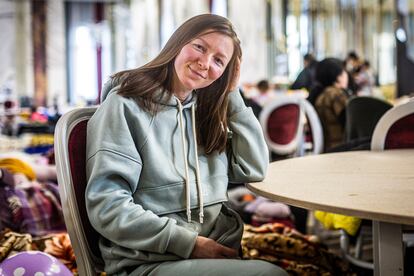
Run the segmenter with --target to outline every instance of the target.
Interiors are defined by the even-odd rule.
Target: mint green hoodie
[[[229,128],[232,133],[227,152],[206,155],[202,147],[197,145],[194,134],[195,126],[193,122],[196,99],[196,94],[182,106],[175,97],[161,100],[160,104],[163,108],[154,116],[140,108],[134,100],[123,97],[116,93],[119,86],[109,81],[104,88],[104,101],[90,120],[87,129],[87,175],[86,204],[89,218],[94,228],[102,235],[100,247],[105,263],[105,271],[109,274],[126,274],[129,269],[147,263],[185,259],[189,258],[198,235],[211,238],[224,245],[234,248],[239,248],[243,226],[239,216],[222,204],[227,200],[227,182],[248,182],[259,181],[264,178],[268,164],[268,152],[260,126],[251,109],[246,107],[238,91],[231,92],[229,103]]]

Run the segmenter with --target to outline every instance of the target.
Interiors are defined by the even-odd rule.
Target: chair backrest
[[[322,124],[316,111],[312,104],[307,100],[303,99],[304,106],[304,110],[308,124],[310,137],[309,136],[310,141],[312,144],[312,154],[319,154],[323,152],[324,146],[324,140]]]
[[[103,262],[98,245],[99,234],[94,230],[89,221],[86,211],[85,201],[86,175],[86,132],[87,122],[96,110],[96,107],[89,107],[85,108],[78,108],[70,111],[62,116],[57,123],[55,131],[55,155],[58,181],[60,194],[65,222],[67,229],[75,255],[79,273],[81,275],[94,275],[103,270]]]
[[[384,114],[378,122],[375,128],[371,142],[371,150],[377,150],[377,151],[389,149],[406,148],[414,148],[414,99],[413,99],[407,103],[393,107]]]
[[[392,108],[392,105],[387,102],[380,99],[374,97],[364,96],[360,96],[358,97],[354,97],[349,100],[346,109],[346,121],[345,134],[347,142],[359,139],[372,137],[373,132],[375,127],[379,120],[388,110]]]
[[[259,118],[269,150],[279,155],[297,154],[300,149],[300,144],[303,138],[304,112],[303,109],[303,102],[299,97],[278,96],[266,105],[265,106],[262,111]]]

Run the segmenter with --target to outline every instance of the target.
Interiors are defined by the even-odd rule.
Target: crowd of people
[[[343,144],[344,140],[344,132],[346,120],[345,113],[345,109],[349,98],[355,96],[372,96],[374,88],[376,84],[376,78],[368,60],[361,59],[355,51],[350,51],[347,55],[345,59],[341,59],[333,57],[328,57],[319,61],[310,53],[303,56],[303,68],[299,73],[297,77],[289,86],[289,90],[305,90],[308,94],[307,99],[315,108],[323,125],[324,133],[325,151],[329,151]],[[245,99],[246,104],[251,106],[258,118],[263,107],[274,99],[277,93],[274,85],[270,84],[268,80],[264,79],[255,84],[256,92]]]

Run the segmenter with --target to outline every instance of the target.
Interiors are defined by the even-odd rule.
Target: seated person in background
[[[350,95],[356,95],[358,91],[359,88],[357,82],[355,81],[355,77],[362,63],[362,62],[358,54],[354,51],[349,51],[344,61],[344,63],[345,69],[348,74],[348,88],[347,93]]]
[[[364,61],[357,71],[356,71],[354,79],[358,87],[358,90],[357,95],[360,96],[372,96],[373,92],[373,88],[375,85],[375,78],[374,74],[371,69],[369,61]]]
[[[19,116],[19,109],[16,102],[10,100],[6,100],[4,103],[4,113],[0,115],[0,131],[2,135],[11,136],[16,136],[18,132],[19,125],[22,121],[20,117]]]
[[[296,79],[289,88],[293,90],[305,88],[309,92],[313,86],[314,82],[316,63],[317,65],[317,61],[315,58],[312,54],[308,53],[309,54],[304,55],[303,63],[304,67],[302,71],[301,71]]]
[[[347,56],[344,62],[345,62],[345,70],[351,74],[353,75],[358,69],[360,67],[361,63],[361,61],[358,55],[355,51],[350,51],[347,55]]]
[[[271,89],[268,81],[266,80],[262,80],[257,83],[257,89],[259,93],[255,96],[253,98],[254,101],[259,105],[263,107],[265,105],[274,98],[274,95],[272,89]]]
[[[30,114],[29,120],[33,123],[43,123],[41,124],[47,123],[48,119],[46,115],[45,114],[45,109],[44,107],[40,107],[32,106],[31,111],[31,116]]]
[[[268,152],[261,128],[251,109],[246,107],[239,92],[236,88],[239,78],[241,55],[240,43],[231,23],[224,17],[205,13],[189,19],[175,31],[158,56],[144,66],[115,74],[103,89],[108,92],[87,125],[86,172],[88,181],[85,195],[87,212],[92,225],[101,235],[99,246],[105,263],[105,271],[111,275],[288,275],[281,268],[268,262],[238,259],[244,223],[236,212],[226,206],[228,181],[242,183],[263,180],[268,164]],[[233,133],[230,140],[228,134],[228,128]]]
[[[348,86],[348,75],[341,60],[334,58],[327,58],[318,63],[316,68],[315,77],[317,84],[311,92],[308,99],[315,107],[321,121],[323,127],[325,151],[330,149],[343,143],[345,122],[345,108],[347,103],[348,97],[346,90]]]

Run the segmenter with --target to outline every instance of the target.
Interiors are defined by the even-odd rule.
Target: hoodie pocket
[[[235,249],[239,249],[242,236],[243,232],[243,223],[239,215],[235,211],[231,209],[223,203],[221,211],[217,219],[214,227],[208,237],[215,240],[219,243],[225,246],[230,247]]]

